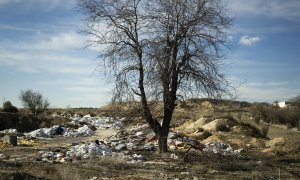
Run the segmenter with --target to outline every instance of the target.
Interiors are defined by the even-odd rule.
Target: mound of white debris
[[[115,119],[107,117],[106,118],[98,117],[92,117],[89,115],[87,115],[82,117],[76,116],[71,117],[71,122],[68,123],[74,125],[76,125],[80,127],[77,129],[66,128],[59,125],[56,125],[52,127],[48,128],[44,128],[38,129],[28,133],[24,133],[24,135],[28,137],[43,138],[51,138],[56,135],[59,135],[69,137],[88,136],[93,135],[96,133],[94,131],[89,128],[89,127],[93,126],[97,129],[105,129],[109,128],[120,129],[123,127],[122,119],[115,120]]]
[[[103,144],[89,143],[91,144],[84,144],[73,146],[70,150],[66,152],[66,158],[71,158],[75,156],[77,157],[81,157],[84,159],[90,158],[92,156],[111,156],[112,154],[112,150],[107,146]]]
[[[51,162],[55,161],[59,162],[63,162],[76,160],[83,159],[100,158],[104,156],[109,156],[113,158],[119,159],[123,159],[129,163],[138,163],[143,162],[144,158],[142,155],[135,154],[129,155],[124,155],[123,153],[113,152],[109,147],[104,144],[99,144],[92,142],[88,142],[90,143],[85,143],[78,145],[73,146],[69,149],[57,148],[53,148],[46,151],[39,151],[36,155],[36,160],[40,161]]]
[[[18,134],[18,133],[17,129],[7,129],[0,131],[0,134]]]
[[[209,142],[206,144],[204,149],[203,150],[204,152],[218,154],[225,156],[236,155],[240,155],[240,154],[243,149],[235,150],[229,145],[231,144],[225,144],[215,141],[211,142]]]
[[[104,129],[111,128],[120,129],[123,127],[122,120],[122,119],[115,120],[115,119],[108,117],[92,117],[89,115],[88,115],[81,117],[75,116],[70,118],[71,120],[70,124],[75,125],[88,124],[93,126],[97,128],[98,129]]]
[[[48,128],[44,128],[38,129],[28,133],[24,133],[24,135],[28,137],[41,138],[51,138],[56,135],[66,136],[68,137],[87,136],[93,135],[95,133],[86,125],[85,125],[77,129],[71,129],[59,126],[60,125],[55,125],[55,126]]]

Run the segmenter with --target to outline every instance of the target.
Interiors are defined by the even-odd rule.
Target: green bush
[[[265,125],[264,125],[262,128],[261,132],[263,137],[267,138],[268,137],[267,134],[268,136],[269,126]]]
[[[250,123],[240,122],[239,125],[243,127],[245,131],[244,132],[245,134],[249,136],[256,137],[260,138],[264,136],[262,135],[261,131],[258,128],[251,124]]]
[[[1,111],[6,112],[17,113],[18,111],[18,110],[15,106],[14,107],[10,101],[7,101],[3,103],[3,110]]]
[[[261,120],[266,123],[270,124],[283,124],[288,125],[292,127],[296,127],[300,118],[300,111],[295,108],[281,108],[269,105],[261,104],[256,104],[251,108],[251,112],[254,119],[257,123]]]
[[[20,93],[19,97],[22,102],[23,106],[28,109],[30,110],[33,115],[37,115],[42,113],[46,111],[49,106],[50,105],[48,100],[42,96],[43,95],[38,92],[35,92],[29,89],[24,91],[22,90]]]

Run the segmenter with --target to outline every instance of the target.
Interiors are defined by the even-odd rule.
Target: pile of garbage
[[[125,155],[122,153],[117,152],[113,152],[107,145],[94,142],[87,142],[89,143],[77,144],[73,146],[69,149],[59,147],[53,148],[48,149],[50,150],[44,151],[39,151],[35,156],[36,160],[38,161],[51,162],[55,161],[56,162],[67,162],[74,161],[82,159],[101,158],[106,156],[120,159],[124,159],[128,163],[139,163],[143,161],[144,157],[141,155],[135,153],[130,155]]]
[[[51,138],[55,136],[62,135],[60,136],[70,137],[87,136],[94,135],[95,132],[92,130],[86,125],[82,126],[77,129],[66,128],[58,125],[54,125],[53,127],[48,128],[44,128],[38,129],[28,133],[24,133],[24,134],[26,137],[43,138]]]
[[[225,144],[220,142],[214,141],[212,142],[208,142],[203,150],[204,152],[209,153],[217,154],[225,156],[229,156],[240,155],[240,154],[243,149],[234,150],[231,146],[230,144]]]
[[[91,125],[97,128],[98,129],[105,129],[109,128],[120,129],[123,127],[122,119],[116,119],[118,120],[108,117],[93,117],[90,115],[86,115],[82,117],[76,116],[71,117],[71,122],[68,123],[74,125],[79,125],[86,124]]]
[[[17,129],[6,129],[1,131],[0,130],[0,134],[16,134],[17,136],[18,132]]]
[[[114,120],[113,118],[105,117],[106,118],[98,117],[91,117],[91,115],[87,115],[82,117],[78,116],[74,115],[76,116],[70,117],[71,121],[67,124],[74,125],[75,125],[79,127],[78,129],[68,128],[58,125],[48,128],[41,128],[28,133],[24,133],[24,135],[28,137],[43,138],[51,138],[58,135],[68,137],[89,136],[93,135],[96,133],[89,127],[93,127],[92,126],[97,129],[105,129],[110,128],[119,129],[123,128],[123,126],[122,119]]]

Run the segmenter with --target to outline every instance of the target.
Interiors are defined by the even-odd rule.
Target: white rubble
[[[203,150],[204,152],[218,154],[226,156],[235,155],[239,155],[242,150],[243,149],[235,150],[229,145],[231,144],[225,144],[220,142],[214,141],[212,142],[208,142]]]
[[[112,119],[114,118],[104,117],[91,117],[90,115],[86,115],[82,117],[75,116],[70,118],[71,120],[72,121],[68,123],[75,125],[79,125],[85,123],[94,126],[98,129],[105,129],[110,128],[121,129],[123,126],[122,121],[121,123],[122,119],[116,120]]]
[[[69,137],[88,136],[93,135],[96,133],[94,131],[89,128],[89,126],[93,126],[97,129],[105,129],[110,128],[121,129],[123,126],[122,119],[116,120],[112,118],[106,117],[105,118],[99,117],[93,117],[90,115],[86,115],[82,117],[79,116],[75,114],[73,117],[70,117],[71,122],[68,124],[77,125],[80,127],[78,129],[74,129],[62,127],[58,125],[48,128],[44,128],[38,129],[28,133],[23,133],[28,137],[49,138],[51,138],[55,135],[60,135]]]
[[[87,125],[85,125],[75,130],[68,129],[68,131],[66,131],[63,135],[63,136],[70,137],[86,136],[94,135],[96,133],[90,129]]]
[[[112,151],[108,146],[101,144],[99,145],[95,143],[91,143],[89,144],[85,144],[77,145],[73,147],[68,151],[66,153],[66,158],[70,158],[69,159],[75,156],[77,157],[81,157],[85,159],[89,158],[93,156],[110,156],[112,155]]]
[[[93,135],[95,132],[90,129],[87,125],[85,125],[75,130],[59,126],[60,125],[55,125],[55,126],[48,128],[44,128],[38,129],[28,133],[24,133],[24,135],[28,137],[41,138],[51,138],[55,135],[59,135],[69,137],[88,136]]]
[[[42,128],[32,131],[28,133],[24,133],[25,136],[29,137],[33,137],[38,138],[36,137],[45,138],[50,138],[54,136],[52,135],[64,135],[68,130],[67,128],[59,126],[60,125],[55,125],[55,126],[48,128]]]
[[[0,131],[0,134],[18,134],[18,133],[17,129],[7,129]]]

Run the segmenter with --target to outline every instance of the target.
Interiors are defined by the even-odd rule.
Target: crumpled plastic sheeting
[[[0,134],[18,134],[18,133],[17,129],[6,129],[2,131],[0,131]]]
[[[71,137],[86,136],[94,135],[96,133],[90,129],[87,125],[85,125],[75,130],[72,130],[68,129],[68,131],[67,131],[62,135],[64,136]]]
[[[86,159],[96,155],[104,156],[110,156],[112,155],[112,151],[108,146],[101,144],[99,145],[95,143],[91,143],[89,144],[84,144],[73,146],[70,150],[66,152],[66,158],[71,158],[75,156],[77,157],[81,157],[84,159]]]
[[[55,125],[55,126],[48,128],[43,128],[32,131],[28,133],[24,133],[25,136],[30,137],[35,137],[50,138],[54,136],[55,135],[64,135],[68,130],[67,128],[59,126],[60,125]]]
[[[55,126],[48,128],[44,128],[38,129],[28,133],[23,133],[28,137],[33,137],[38,138],[36,137],[45,138],[51,138],[55,135],[59,135],[66,136],[70,137],[85,136],[93,135],[95,132],[90,129],[87,125],[85,125],[75,130],[67,129],[69,128],[62,127],[58,125],[55,125]]]
[[[212,142],[207,143],[205,148],[203,150],[204,152],[218,154],[225,156],[238,155],[239,155],[242,150],[243,149],[235,150],[229,145],[231,144],[225,144],[220,142],[214,141]]]

